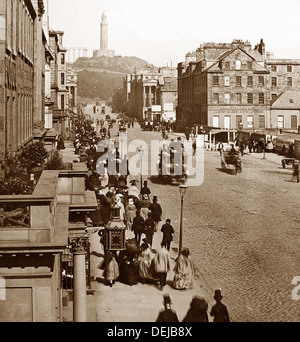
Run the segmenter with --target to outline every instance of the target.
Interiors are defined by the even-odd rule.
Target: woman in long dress
[[[175,289],[185,289],[192,288],[193,286],[194,275],[195,271],[193,262],[190,260],[189,253],[190,255],[188,248],[183,248],[182,252],[180,255],[177,259],[174,269],[174,274],[173,285]]]
[[[149,213],[149,207],[151,203],[151,202],[148,195],[147,194],[143,194],[145,195],[142,195],[142,200],[140,202],[141,207],[140,209],[140,213],[144,220],[144,221],[148,219]]]
[[[155,255],[151,252],[151,250],[149,246],[149,244],[143,243],[141,246],[142,250],[141,255],[140,253],[138,261],[139,263],[139,276],[143,283],[147,280],[149,281],[150,280],[154,281],[156,278],[154,269],[153,262],[152,262]]]
[[[119,266],[114,255],[110,252],[106,254],[105,259],[105,266],[103,275],[109,282],[110,287],[112,287],[112,286],[117,278],[118,278],[120,274],[119,270]]]
[[[126,210],[126,214],[127,228],[130,229],[132,228],[133,220],[136,215],[137,208],[136,207],[132,198],[129,198],[128,205],[127,203]]]
[[[120,209],[120,215],[121,221],[122,219],[124,223],[126,219],[125,214],[125,208],[123,202],[122,204],[122,199],[123,195],[121,194],[117,194],[116,197],[116,203],[117,205]]]

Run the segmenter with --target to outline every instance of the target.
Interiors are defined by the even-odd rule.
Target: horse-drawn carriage
[[[234,167],[235,174],[239,173],[237,172],[242,172],[242,166],[241,157],[238,151],[237,151],[233,148],[230,150],[222,150],[221,153],[221,168],[224,170],[231,169],[230,165]]]
[[[189,173],[187,161],[187,155],[184,151],[183,146],[182,148],[181,142],[174,142],[169,145],[165,145],[160,152],[159,157],[157,164],[158,172],[164,183],[179,184],[184,183],[187,178]]]

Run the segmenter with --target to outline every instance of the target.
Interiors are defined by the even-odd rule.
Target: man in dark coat
[[[133,230],[135,234],[135,238],[139,245],[140,245],[141,237],[144,231],[144,219],[141,217],[140,212],[141,211],[137,211],[136,214],[136,215],[133,220],[132,230]]]
[[[144,224],[144,228],[146,237],[149,241],[150,246],[152,247],[153,237],[155,230],[155,223],[151,215],[151,212],[148,213],[148,217],[145,221]]]
[[[187,313],[182,322],[209,322],[207,312],[208,304],[205,299],[199,296],[194,296],[191,301],[189,311],[188,309]]]
[[[144,183],[144,185],[141,190],[141,194],[144,195],[145,195],[145,194],[149,196],[151,193],[151,192],[148,186],[147,185],[147,181],[144,181],[143,185]]]
[[[221,301],[223,297],[221,294],[221,290],[215,290],[215,292],[214,299],[216,300],[216,304],[214,305],[213,306],[211,310],[210,315],[214,317],[214,322],[230,322],[230,320],[228,312],[226,305],[221,302]]]
[[[164,305],[165,309],[160,311],[158,316],[156,322],[179,322],[176,312],[172,309],[171,308],[171,298],[168,296],[170,295],[164,295],[163,300],[164,298]]]
[[[158,222],[160,222],[161,221],[162,209],[159,203],[158,202],[157,196],[153,196],[153,203],[150,204],[149,209],[151,211],[151,215],[155,223],[155,231],[157,231],[158,227]]]
[[[173,226],[169,223],[171,223],[171,220],[169,219],[167,219],[165,224],[162,226],[161,231],[163,234],[163,236],[162,243],[165,244],[167,249],[170,250],[170,245],[173,240],[173,236],[174,232]]]

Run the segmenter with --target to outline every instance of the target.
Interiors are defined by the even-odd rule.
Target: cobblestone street
[[[214,289],[221,287],[225,302],[229,306],[232,321],[299,321],[299,302],[292,300],[292,279],[299,274],[299,225],[300,219],[299,210],[299,184],[291,181],[291,170],[281,168],[279,156],[266,154],[266,159],[262,159],[262,154],[246,154],[243,158],[243,172],[236,175],[221,170],[219,153],[205,151],[205,171],[204,182],[201,186],[188,188],[184,203],[184,222],[183,245],[189,247],[201,275],[200,279],[201,287],[205,286],[208,298],[212,298]],[[175,241],[179,240],[180,200],[179,190],[177,186],[159,184],[156,178],[148,176],[149,186],[153,195],[157,195],[163,209],[163,219],[171,218],[175,231]],[[154,132],[143,132],[138,129],[129,129],[128,139],[144,139],[150,147],[150,139],[160,139],[161,134]]]

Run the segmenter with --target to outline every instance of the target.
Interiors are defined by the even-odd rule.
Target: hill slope
[[[107,101],[111,100],[115,89],[123,87],[123,79],[126,74],[134,73],[136,69],[148,68],[146,69],[158,70],[155,66],[150,64],[144,60],[136,57],[126,57],[116,56],[112,58],[105,57],[85,58],[80,58],[70,66],[78,71],[78,95],[83,98],[88,98],[92,99],[97,98]]]

